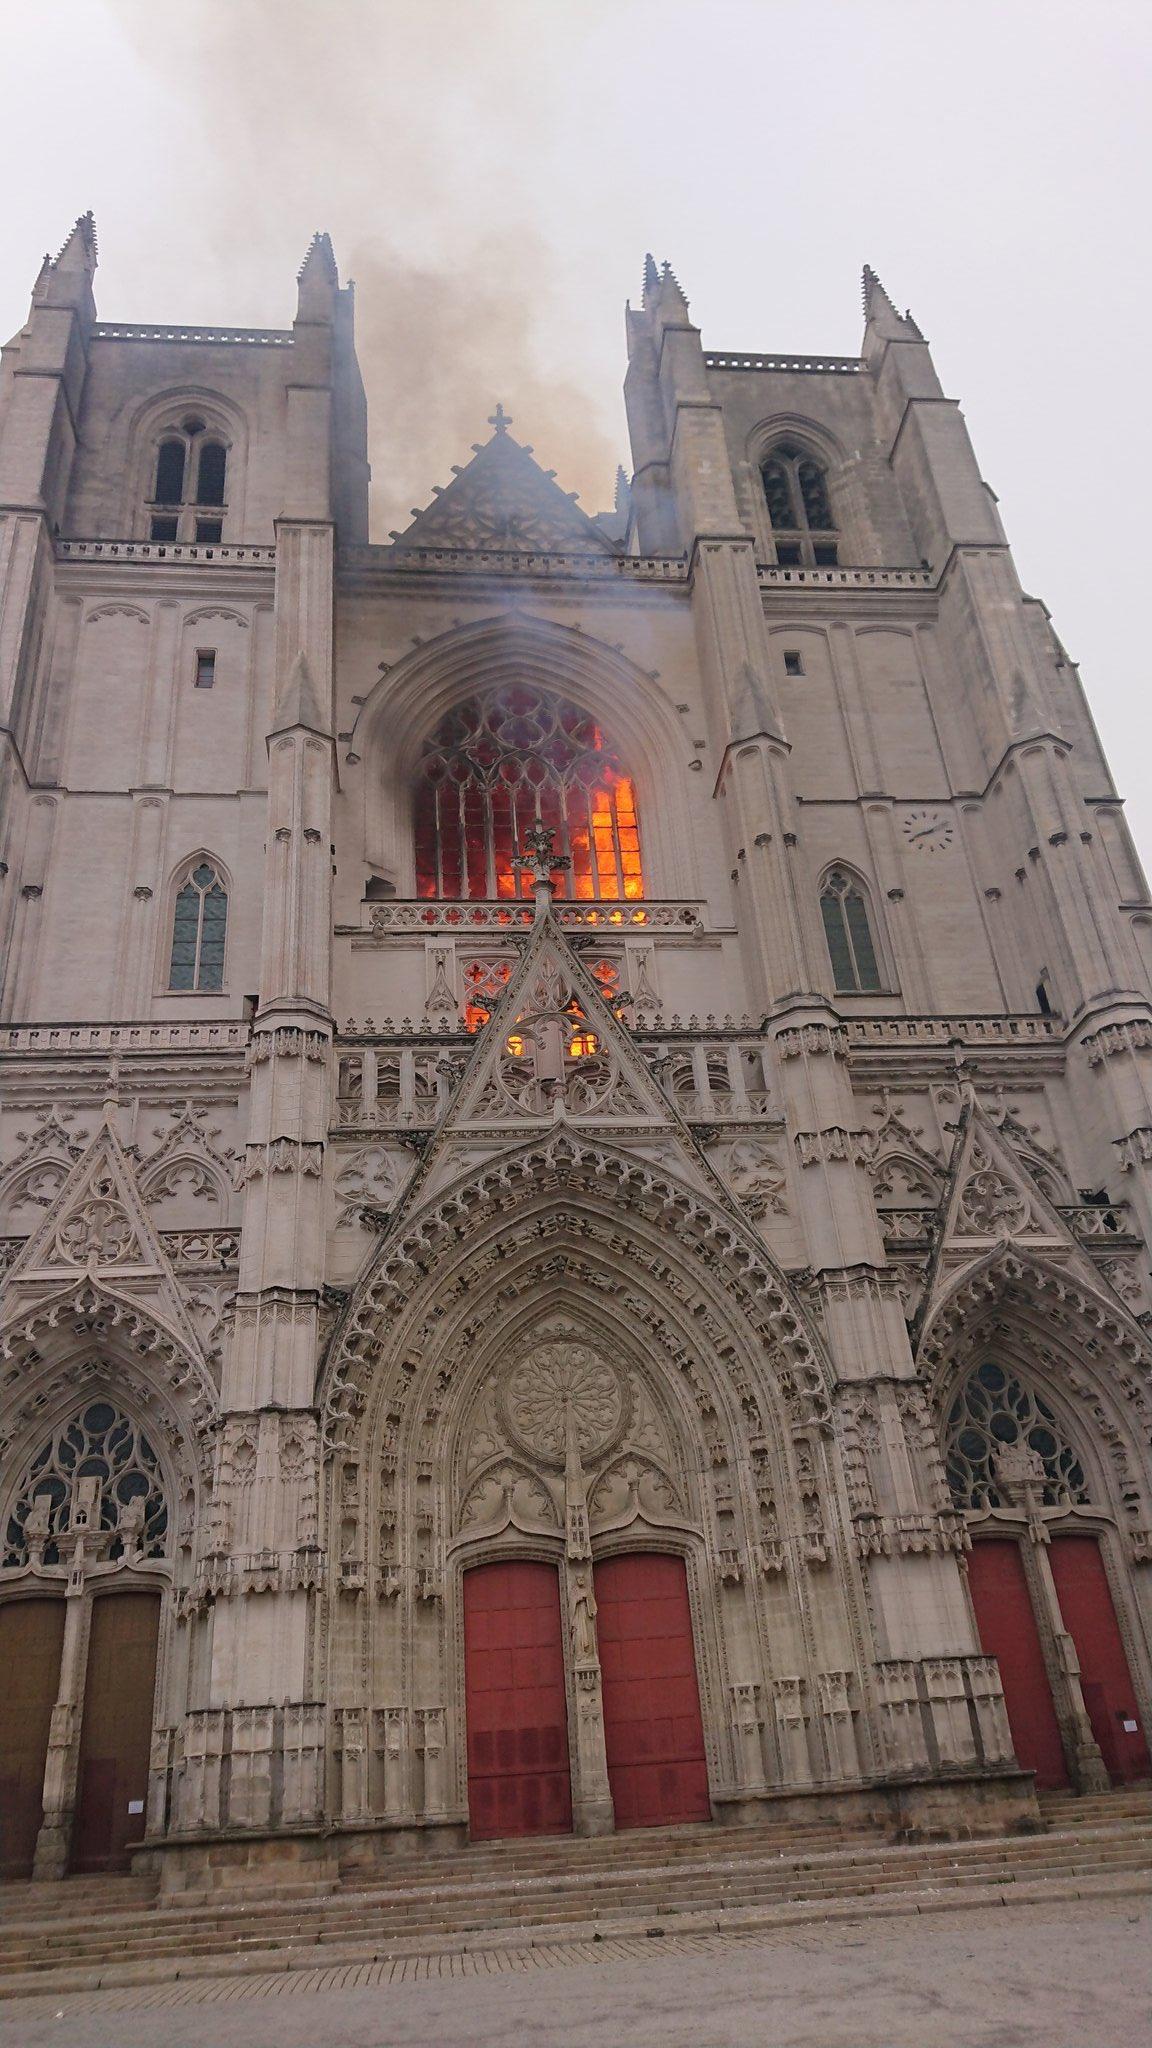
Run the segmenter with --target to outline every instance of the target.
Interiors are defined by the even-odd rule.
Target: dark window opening
[[[176,896],[169,984],[171,990],[209,992],[222,990],[227,918],[227,896],[216,869],[204,860],[196,866]]]
[[[225,502],[226,449],[219,442],[208,442],[203,445],[200,451],[198,468],[197,501],[199,505],[222,506]]]
[[[195,538],[197,542],[210,544],[219,543],[222,538],[222,521],[197,519],[195,529]]]
[[[175,517],[155,516],[151,519],[150,537],[153,542],[173,542],[177,539],[178,521]]]
[[[1055,1013],[1045,983],[1042,979],[1037,985],[1035,992],[1036,1004],[1041,1015],[1050,1016]]]
[[[210,689],[214,686],[216,657],[215,650],[196,650],[195,687],[199,689]]]
[[[786,565],[836,566],[839,562],[836,529],[824,466],[793,443],[785,442],[778,445],[762,466],[762,482],[774,543],[776,563]]]
[[[794,677],[803,676],[805,672],[800,650],[784,650],[784,667],[786,675]]]
[[[154,498],[155,503],[166,505],[178,505],[182,502],[184,485],[185,451],[183,443],[176,440],[169,440],[162,443],[158,452]]]

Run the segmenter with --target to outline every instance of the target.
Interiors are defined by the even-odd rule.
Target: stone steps
[[[193,1975],[223,1958],[280,1957],[282,1967],[296,1957],[390,1951],[398,1944],[525,1939],[533,1928],[574,1940],[576,1928],[615,1933],[626,1922],[725,1925],[794,1908],[887,1910],[891,1901],[912,1897],[943,1902],[955,1896],[1082,1884],[1152,1885],[1152,1801],[1116,1817],[1104,1799],[1099,1823],[1048,1834],[899,1847],[876,1840],[844,1839],[781,1851],[768,1831],[698,1829],[689,1836],[649,1836],[638,1851],[612,1862],[602,1841],[537,1844],[529,1861],[485,1848],[478,1868],[470,1852],[390,1866],[365,1886],[323,1884],[289,1898],[276,1888],[142,1898],[139,1880],[113,1880],[104,1887],[100,1911],[91,1885],[56,1887],[75,1901],[74,1913],[41,1912],[46,1886],[15,1887],[20,1901],[6,1899],[0,1950],[0,1991],[9,1996],[32,1980],[46,1986],[80,1970],[88,1982],[126,1981],[124,1970]]]

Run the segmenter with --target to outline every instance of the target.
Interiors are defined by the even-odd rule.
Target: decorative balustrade
[[[867,366],[860,357],[846,358],[831,356],[793,355],[779,356],[748,352],[706,351],[704,357],[706,367],[713,370],[849,375],[862,374]]]
[[[271,330],[242,327],[96,322],[92,330],[93,340],[143,341],[184,344],[247,345],[274,347],[290,347],[294,345],[293,330]]]
[[[246,1021],[127,1023],[123,1024],[45,1024],[0,1027],[0,1057],[9,1054],[29,1054],[41,1057],[72,1053],[85,1054],[244,1051],[249,1043],[250,1026]]]
[[[102,538],[56,539],[55,552],[58,561],[74,560],[172,565],[209,563],[215,566],[235,566],[265,569],[275,567],[276,551],[273,545],[166,542]]]
[[[938,1211],[921,1205],[905,1207],[879,1209],[878,1215],[885,1242],[889,1246],[904,1246],[928,1243],[931,1239],[938,1223]]]
[[[529,931],[536,917],[533,901],[525,899],[448,900],[396,899],[386,903],[365,903],[366,928],[379,937],[397,931],[452,931],[466,935],[479,931]],[[703,926],[703,906],[698,902],[659,900],[629,901],[559,900],[553,904],[553,915],[563,927],[594,930],[644,930],[679,931],[690,934]]]
[[[1130,1204],[1125,1201],[1107,1204],[1085,1203],[1061,1206],[1060,1213],[1076,1237],[1083,1242],[1113,1244],[1117,1238],[1137,1238],[1130,1219]]]
[[[198,1271],[225,1270],[236,1267],[239,1261],[240,1235],[239,1230],[206,1229],[165,1231],[160,1233],[160,1241],[165,1254],[176,1269],[194,1268]]]
[[[888,1016],[846,1017],[844,1023],[852,1049],[906,1045],[1009,1045],[1018,1043],[1061,1042],[1066,1027],[1062,1018],[1031,1013],[1002,1015],[984,1014],[961,1016]]]
[[[389,574],[432,571],[456,575],[496,574],[501,577],[572,577],[600,583],[621,581],[681,585],[688,581],[688,566],[685,557],[658,557],[541,550],[506,551],[497,549],[406,546],[401,542],[388,546],[377,544],[342,547],[339,559],[341,572],[375,571]]]
[[[788,566],[773,564],[757,564],[758,576],[761,586],[799,588],[826,588],[932,590],[937,580],[933,572],[910,568],[828,567]]]

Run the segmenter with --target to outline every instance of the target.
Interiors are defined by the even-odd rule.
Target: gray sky
[[[929,336],[946,389],[961,400],[985,474],[997,492],[1025,586],[1044,598],[1084,678],[1146,859],[1152,855],[1152,701],[1140,637],[1152,451],[1147,392],[1149,129],[1152,11],[1145,0],[819,0],[198,0],[4,0],[2,29],[0,330],[18,329],[43,250],[56,251],[76,213],[93,207],[100,237],[99,308],[105,319],[289,323],[297,268],[315,227],[331,231],[343,276],[357,279],[360,346],[372,417],[376,538],[384,538],[483,437],[495,398],[590,512],[610,501],[615,461],[624,460],[622,301],[638,294],[644,249],[672,260],[710,348],[854,352],[861,336],[859,269],[868,260]]]

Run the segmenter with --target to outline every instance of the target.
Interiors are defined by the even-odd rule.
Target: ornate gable
[[[85,1278],[113,1291],[122,1300],[149,1306],[198,1361],[203,1354],[169,1263],[142,1196],[133,1164],[111,1125],[104,1122],[71,1169],[11,1267],[5,1279],[5,1307],[19,1318],[43,1301]]]
[[[391,538],[403,547],[490,550],[513,553],[560,552],[610,555],[619,552],[611,540],[555,482],[555,472],[541,469],[529,446],[518,443],[508,432],[510,422],[499,405],[491,421],[495,431],[487,444],[476,444],[472,462],[456,471],[451,485],[437,490],[430,505],[414,514],[413,524],[403,532],[393,532]]]

